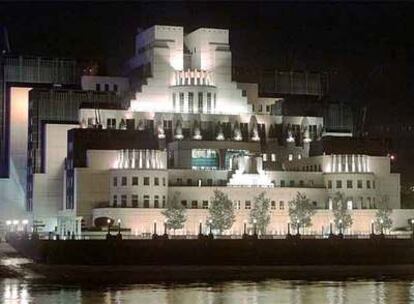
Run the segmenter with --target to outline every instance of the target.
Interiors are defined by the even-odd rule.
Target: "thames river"
[[[0,302],[10,304],[40,303],[38,304],[78,303],[90,304],[129,303],[160,304],[168,303],[193,304],[229,304],[280,303],[309,304],[380,303],[414,303],[414,281],[373,281],[368,280],[360,281],[292,281],[272,280],[256,282],[246,282],[236,281],[219,283],[167,284],[151,284],[91,287],[70,285],[38,284],[29,281],[14,279],[0,280]]]

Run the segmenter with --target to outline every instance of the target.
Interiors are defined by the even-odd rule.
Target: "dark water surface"
[[[320,304],[325,303],[334,304],[357,303],[390,303],[394,304],[405,303],[414,303],[414,281],[371,281],[367,280],[357,281],[294,281],[272,280],[257,282],[246,282],[236,281],[213,284],[156,284],[126,285],[93,287],[44,284],[15,279],[0,280],[0,303],[13,304],[40,303],[38,304],[79,303],[93,304],[98,303],[108,304],[113,303],[133,303],[156,304],[172,303],[189,304],[244,304],[265,303]]]

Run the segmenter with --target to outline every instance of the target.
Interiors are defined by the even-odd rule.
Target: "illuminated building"
[[[131,87],[121,78],[91,76],[82,83],[82,87],[91,90],[103,89],[100,81],[108,83],[108,88],[133,89],[133,97],[123,94],[127,102],[79,102],[78,120],[69,121],[65,118],[43,122],[40,140],[30,138],[28,143],[41,142],[41,169],[29,184],[33,208],[33,220],[41,220],[45,225],[45,230],[54,230],[56,226],[59,233],[74,232],[79,235],[82,226],[93,227],[95,219],[106,217],[121,220],[123,227],[131,229],[132,234],[152,233],[154,221],[162,225],[164,219],[161,212],[174,193],[179,193],[179,200],[188,210],[184,229],[176,233],[198,234],[199,224],[207,221],[209,203],[215,189],[225,192],[234,203],[237,221],[227,233],[240,234],[254,204],[254,197],[264,191],[271,202],[271,222],[268,228],[268,233],[281,234],[287,233],[288,203],[299,192],[306,194],[317,210],[312,226],[306,231],[314,233],[327,232],[332,216],[332,198],[337,191],[344,192],[355,223],[349,232],[368,233],[379,201],[386,197],[391,208],[400,209],[399,174],[390,173],[389,159],[382,150],[362,149],[349,133],[325,133],[323,116],[285,115],[281,111],[284,98],[259,96],[257,84],[236,82],[232,80],[231,55],[228,30],[203,28],[184,35],[183,27],[169,26],[155,26],[137,34],[135,55],[126,63]],[[329,138],[345,141],[345,145],[335,144],[336,149],[329,149]]]

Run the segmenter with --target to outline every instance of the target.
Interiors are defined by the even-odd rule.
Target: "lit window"
[[[271,161],[274,162],[276,161],[276,155],[277,154],[273,153],[271,155]]]
[[[267,155],[265,152],[262,156],[264,162],[268,161],[267,160]]]
[[[288,160],[291,161],[293,160],[293,154],[289,154],[288,156]]]
[[[298,154],[297,157],[298,160],[301,160],[302,156],[301,154]]]

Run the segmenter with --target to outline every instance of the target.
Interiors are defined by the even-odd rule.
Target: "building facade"
[[[185,34],[182,27],[157,25],[137,34],[135,55],[125,64],[129,75],[129,84],[124,78],[96,77],[82,78],[82,84],[87,90],[111,92],[125,99],[75,103],[77,118],[71,110],[55,119],[38,119],[48,115],[33,111],[42,105],[40,96],[53,96],[46,92],[33,92],[30,135],[28,141],[32,176],[28,183],[32,220],[43,221],[45,231],[81,233],[81,228],[94,227],[97,219],[108,218],[118,220],[135,235],[151,234],[157,222],[160,228],[165,220],[162,211],[175,195],[187,210],[187,219],[184,228],[176,234],[197,234],[201,222],[203,231],[207,231],[208,210],[215,189],[227,194],[234,204],[236,220],[228,234],[242,234],[258,195],[263,191],[270,200],[271,221],[267,233],[282,234],[287,232],[289,203],[299,193],[305,194],[317,211],[313,219],[313,225],[304,231],[310,233],[327,233],[332,219],[332,200],[337,192],[343,193],[354,222],[348,233],[368,233],[377,208],[385,200],[391,209],[400,209],[399,174],[391,173],[389,156],[382,150],[363,149],[352,134],[325,133],[323,115],[297,111],[292,115],[283,114],[283,97],[259,96],[257,84],[237,83],[232,80],[232,64],[228,30],[204,28]],[[329,150],[323,143],[329,136],[341,141],[346,140],[346,149]]]

